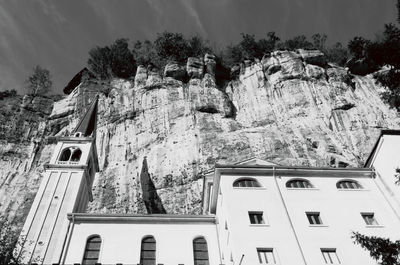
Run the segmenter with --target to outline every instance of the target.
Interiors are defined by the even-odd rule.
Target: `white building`
[[[232,165],[216,165],[215,170],[204,178],[203,215],[124,215],[90,214],[84,213],[91,196],[91,186],[98,166],[95,142],[97,99],[95,100],[71,137],[60,137],[19,239],[23,246],[15,250],[25,264],[143,264],[147,265],[160,264],[170,265],[235,264],[249,265],[254,264],[308,265],[333,264],[376,264],[365,251],[353,243],[351,236],[352,231],[394,239],[400,239],[399,190],[394,184],[394,170],[400,162],[394,151],[400,147],[399,131],[384,131],[367,162],[367,168],[344,169],[295,167],[281,166],[255,159]]]

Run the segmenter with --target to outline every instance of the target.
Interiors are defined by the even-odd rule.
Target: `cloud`
[[[61,23],[66,21],[65,17],[62,14],[57,8],[55,4],[55,1],[49,0],[36,0],[41,6],[41,7],[43,11],[47,16],[51,17],[57,22]]]
[[[196,25],[200,30],[201,35],[206,36],[207,36],[207,33],[196,9],[195,9],[193,0],[181,0],[181,2],[188,12],[189,15],[193,18]]]

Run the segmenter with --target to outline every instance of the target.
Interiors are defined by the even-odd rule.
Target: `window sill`
[[[382,225],[366,225],[366,228],[384,228],[384,226]]]
[[[233,187],[233,189],[244,190],[266,190],[266,188],[262,187]]]
[[[319,224],[313,224],[315,225],[311,224],[310,223],[309,227],[330,227],[327,225],[323,224],[317,225]]]
[[[248,226],[253,227],[268,227],[271,225],[267,224],[251,224]]]
[[[339,191],[371,191],[368,189],[336,189]]]
[[[315,191],[320,189],[316,188],[285,188],[288,190],[315,190]]]

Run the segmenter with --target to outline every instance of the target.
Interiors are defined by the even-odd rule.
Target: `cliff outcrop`
[[[382,128],[399,128],[400,116],[383,102],[379,95],[384,89],[376,83],[372,76],[352,76],[346,69],[327,63],[323,54],[317,51],[300,50],[296,52],[276,51],[256,62],[246,62],[232,71],[232,81],[219,83],[215,57],[208,55],[203,58],[189,58],[186,66],[170,63],[162,73],[151,67],[139,66],[134,80],[117,79],[104,83],[94,80],[84,80],[69,95],[53,104],[49,102],[35,106],[35,102],[43,99],[31,99],[14,105],[23,111],[11,115],[6,129],[1,128],[0,159],[0,211],[24,216],[39,185],[44,163],[48,161],[54,145],[46,136],[67,134],[73,129],[89,102],[96,94],[100,94],[97,133],[97,145],[101,172],[97,174],[93,188],[94,201],[88,206],[90,212],[127,213],[146,213],[144,198],[151,198],[141,187],[140,175],[144,158],[147,158],[148,173],[163,207],[167,213],[200,213],[202,189],[202,176],[217,163],[234,163],[254,156],[284,165],[348,167],[362,166]],[[37,110],[38,117],[29,122],[23,112]],[[24,140],[13,141],[13,137]],[[16,127],[19,133],[13,133]]]

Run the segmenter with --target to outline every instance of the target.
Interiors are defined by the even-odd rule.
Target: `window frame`
[[[260,264],[279,264],[276,252],[277,251],[273,248],[256,248],[257,255],[259,263]],[[273,259],[273,263],[268,262],[268,259],[266,253],[271,253]],[[264,258],[266,258],[263,260],[261,255],[264,254]]]
[[[308,220],[310,226],[326,226],[323,221],[321,217],[321,213],[316,211],[307,211],[309,212],[305,212],[307,220]],[[318,217],[319,223],[311,223],[310,221],[310,217],[308,216],[312,216],[314,215],[318,215]]]
[[[193,256],[193,264],[196,265],[197,265],[196,261],[199,262],[205,262],[205,260],[207,260],[206,264],[210,264],[210,257],[208,249],[208,244],[206,238],[203,236],[197,236],[192,240]],[[204,240],[204,242],[205,243],[201,242],[206,245],[205,246],[206,251],[197,251],[197,253],[206,253],[207,257],[207,259],[196,259],[196,250],[195,246],[196,240]]]
[[[350,179],[342,179],[337,182],[336,185],[337,190],[348,190],[352,191],[365,190],[365,189],[358,181]],[[346,186],[349,183],[355,184],[355,185],[357,188],[352,187],[352,188],[343,187],[339,186],[343,183],[346,183]]]
[[[382,227],[382,226],[375,216],[375,212],[362,212],[360,213],[362,218],[364,222],[367,227]],[[368,224],[369,220],[367,221],[366,217],[372,215],[373,221],[374,222],[376,223],[374,224]]]
[[[337,250],[336,248],[320,248],[323,259],[325,262],[325,264],[340,264],[342,263],[338,255]],[[330,253],[334,253],[335,256],[338,263],[332,262],[328,262],[324,254],[325,253],[327,253],[329,257],[330,261],[332,261],[332,258]]]
[[[258,180],[254,178],[250,177],[240,177],[242,178],[235,179],[232,184],[232,187],[235,189],[264,189],[264,188]],[[240,183],[244,181],[249,181],[256,184],[256,186],[236,186],[235,187],[236,183]]]
[[[317,190],[317,189],[312,183],[312,182],[306,179],[302,178],[293,178],[286,181],[285,185],[286,189],[291,190]],[[310,184],[310,187],[289,187],[290,184],[296,182],[294,181],[299,181],[303,182],[308,183],[309,186]]]
[[[81,160],[83,153],[82,149],[80,147],[76,146],[70,146],[63,148],[60,152],[57,158],[56,162],[60,164],[78,164]],[[79,158],[80,159],[76,161],[72,160],[74,154],[78,152],[80,152]],[[61,160],[62,157],[66,151],[69,151],[69,155],[67,160]]]
[[[264,212],[262,211],[248,211],[248,216],[250,221],[250,225],[253,226],[264,226],[268,225],[268,224],[265,217],[264,216]],[[252,216],[258,216],[261,215],[261,223],[252,223]],[[254,218],[255,221],[259,221],[257,218],[257,220]]]
[[[146,249],[143,249],[143,243],[154,243],[154,251],[150,250],[153,252],[154,252],[154,263],[152,264],[156,265],[157,263],[157,242],[154,236],[150,235],[147,235],[142,238],[140,246],[140,255],[139,260],[140,258],[140,264],[144,264],[143,262],[143,258],[146,258],[142,256],[143,251],[146,251]],[[147,239],[152,239],[155,241],[153,242],[145,242],[143,241]],[[150,260],[149,258],[148,260]],[[153,260],[152,258],[151,260]]]
[[[94,234],[87,237],[83,254],[81,264],[84,265],[94,264],[99,263],[103,240],[100,235],[96,234]],[[97,255],[96,262],[92,263],[87,263],[86,260],[87,259],[86,255],[88,250],[95,250],[97,251]],[[88,249],[88,244],[90,240],[94,240],[92,239],[100,239],[100,243],[98,249]],[[89,260],[93,260],[91,257]]]

